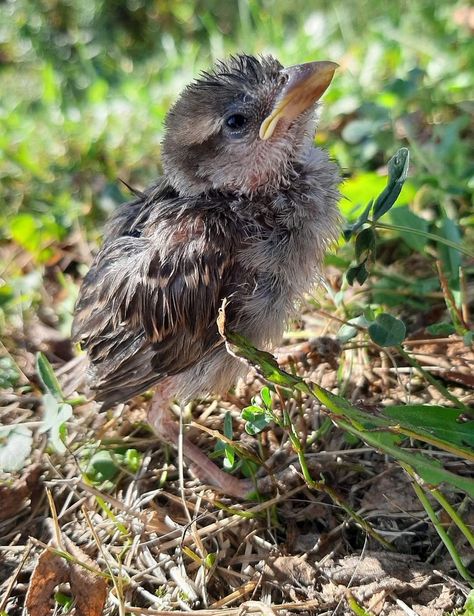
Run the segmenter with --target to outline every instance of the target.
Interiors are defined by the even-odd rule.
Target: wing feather
[[[143,210],[151,205],[145,201],[141,209],[132,204],[130,225],[125,223],[126,216],[120,211],[117,217],[122,219],[110,226],[116,233],[110,233],[83,282],[76,308],[72,335],[88,353],[91,364],[91,386],[96,392],[96,397],[108,405],[125,400],[147,389],[167,375],[179,373],[196,363],[221,342],[216,325],[217,313],[223,298],[232,292],[233,247],[228,243],[233,234],[223,233],[222,220],[213,225],[212,216],[204,221],[199,215],[199,210],[188,211],[182,207],[178,218],[157,217],[152,225]],[[142,228],[139,236],[133,224],[137,217],[141,219]],[[124,235],[124,230],[134,227],[134,235]]]

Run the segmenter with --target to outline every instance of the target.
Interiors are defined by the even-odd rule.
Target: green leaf
[[[248,361],[258,369],[260,368],[265,376],[274,384],[290,388],[295,384],[299,382],[298,378],[281,371],[273,355],[265,351],[261,351],[252,346],[248,340],[243,336],[235,332],[229,333],[225,333],[232,345],[229,350],[234,356],[243,358]],[[246,408],[258,408],[261,413],[263,409],[251,406]],[[218,325],[222,329],[222,320]]]
[[[474,480],[468,477],[460,476],[443,468],[439,461],[435,460],[424,454],[413,453],[409,450],[401,447],[401,439],[400,426],[393,424],[392,420],[365,412],[352,405],[343,398],[332,393],[311,382],[309,391],[333,413],[332,419],[338,426],[364,441],[371,446],[390,455],[398,461],[412,466],[423,480],[431,484],[436,485],[446,482],[464,491],[470,496],[474,498]],[[297,389],[307,390],[308,386],[303,382]],[[419,434],[420,440],[423,440],[423,435]]]
[[[364,261],[365,262],[374,255],[376,243],[375,233],[371,227],[367,227],[358,233],[355,243],[355,252],[356,258],[358,262]]]
[[[66,613],[71,610],[74,603],[74,598],[71,596],[60,592],[56,592],[54,595],[54,599],[56,602],[58,604],[63,608],[65,613]]]
[[[249,478],[255,478],[256,474],[260,467],[261,466],[252,460],[248,459],[241,460],[240,470],[244,477]]]
[[[387,212],[391,208],[398,198],[402,189],[404,183],[407,177],[409,165],[409,151],[405,148],[401,148],[390,160],[388,163],[389,178],[386,187],[376,200],[373,209],[373,219],[377,220]]]
[[[260,393],[260,396],[264,404],[267,409],[271,409],[272,407],[272,399],[270,389],[267,387],[263,387]]]
[[[416,431],[419,435],[423,434],[434,438],[446,444],[452,445],[462,449],[470,455],[474,450],[474,419],[465,416],[455,409],[441,406],[420,405],[398,405],[385,407],[382,411],[383,415],[400,423],[403,427]]]
[[[361,119],[359,120],[353,120],[345,126],[342,132],[342,137],[347,143],[356,144],[360,142],[366,138],[374,135],[380,126],[380,123],[369,119]]]
[[[22,469],[26,460],[31,452],[33,439],[31,429],[18,423],[18,425],[4,427],[0,427],[0,471],[5,472],[14,472]]]
[[[367,222],[369,214],[373,205],[373,200],[371,200],[365,209],[356,221],[352,224],[347,223],[344,227],[343,232],[343,236],[346,242],[350,240],[350,239],[359,229],[363,225]]]
[[[50,393],[45,393],[42,398],[44,410],[43,424],[39,430],[39,433],[49,432],[49,440],[54,448],[59,453],[63,453],[66,451],[61,432],[61,428],[66,421],[72,417],[73,413],[71,405],[63,402],[59,402],[54,395]]]
[[[461,616],[474,616],[474,590],[471,590],[469,594],[463,607],[464,611],[458,615]]]
[[[265,414],[265,409],[261,407],[255,405],[251,405],[246,407],[242,410],[241,415],[242,419],[249,421],[253,420],[255,416],[263,414]]]
[[[230,444],[225,443],[224,451],[225,455],[223,465],[226,470],[231,470],[233,467],[235,463],[235,452],[234,448],[229,445]]]
[[[90,459],[86,472],[89,478],[96,483],[101,483],[105,481],[111,481],[115,477],[119,470],[113,456],[109,450],[99,450]]]
[[[367,279],[369,274],[367,270],[364,262],[355,266],[351,266],[346,273],[346,279],[349,285],[352,286],[356,280],[362,286]]]
[[[365,323],[364,327],[368,326],[370,322],[374,321],[376,317],[376,315],[374,311],[371,306],[366,306],[364,309],[363,315],[363,320]]]
[[[262,431],[269,425],[270,421],[265,415],[261,415],[256,417],[251,421],[247,421],[245,425],[245,429],[248,434],[254,436]]]
[[[38,224],[35,218],[31,214],[23,213],[15,216],[10,225],[10,232],[13,240],[20,245],[31,252],[35,252],[39,249],[40,239],[38,229]]]
[[[13,388],[18,382],[20,378],[20,373],[13,359],[7,355],[0,358],[0,389]]]
[[[56,101],[60,100],[61,94],[61,89],[58,83],[58,77],[52,64],[48,62],[43,62],[42,71],[41,70],[42,76],[43,93],[42,98],[45,103],[52,106]]]
[[[225,457],[224,458],[224,467],[228,470],[232,469],[235,463],[235,450],[232,446],[227,443],[223,443],[224,446],[223,449]],[[224,417],[223,434],[229,439],[233,439],[233,432],[232,417],[231,413],[227,411]]]
[[[384,188],[386,184],[386,179],[382,176],[372,171],[368,172],[356,173],[351,177],[346,179],[341,186],[341,190],[343,197],[341,204],[342,213],[348,218],[353,221],[356,213],[370,198],[373,206],[373,201],[372,197],[379,194]],[[359,219],[363,218],[363,213]]]
[[[42,385],[47,392],[48,392],[58,400],[62,400],[63,396],[60,385],[52,367],[45,355],[41,352],[38,352],[36,358],[36,370]]]
[[[359,331],[358,328],[352,326],[347,324],[341,326],[336,335],[337,339],[342,343],[346,343],[352,339],[356,337]]]
[[[223,429],[224,436],[229,439],[233,439],[233,432],[232,417],[231,412],[227,411],[224,416]]]
[[[474,331],[468,331],[463,337],[463,341],[466,347],[468,347],[468,348],[474,345]]]
[[[415,214],[406,206],[400,206],[392,209],[389,214],[389,219],[393,224],[407,227],[422,232],[427,232],[429,227],[428,222]],[[420,234],[411,233],[407,231],[399,234],[400,238],[411,248],[416,251],[422,252],[427,243],[427,238]]]
[[[264,411],[266,410],[254,405],[250,405],[242,410],[241,417],[246,421],[245,428],[246,432],[251,435],[256,435],[267,427],[272,420],[269,414]]]
[[[351,177],[346,179],[341,186],[341,191],[343,198],[340,203],[340,207],[342,215],[355,225],[361,225],[366,222],[374,200],[374,195],[379,195],[384,189],[387,183],[387,178],[375,172],[372,171],[368,172],[356,173]],[[397,201],[406,204],[411,203],[414,199],[417,192],[415,185],[408,179],[404,184],[401,192]],[[364,211],[355,222],[355,220],[362,209],[366,210]],[[368,206],[362,207],[370,198],[371,200]]]
[[[375,321],[368,326],[368,333],[373,341],[380,346],[385,347],[397,345],[401,344],[405,338],[406,334],[406,327],[403,321],[386,313],[382,313],[377,316]]]
[[[474,499],[474,482],[471,478],[458,475],[444,469],[439,462],[424,454],[413,453],[408,449],[401,447],[401,441],[405,438],[398,424],[394,424],[391,418],[371,414],[352,405],[342,397],[336,395],[314,383],[309,383],[282,370],[274,359],[269,353],[255,349],[244,337],[234,332],[224,331],[222,316],[219,322],[219,330],[224,337],[227,349],[234,356],[246,359],[264,378],[273,383],[303,392],[318,399],[329,410],[332,421],[345,431],[378,450],[390,455],[401,463],[410,465],[421,478],[430,484],[437,485],[445,482],[464,491]],[[418,435],[410,438],[418,438],[423,441],[426,435],[420,431]]]
[[[206,568],[211,569],[215,565],[217,558],[217,557],[216,553],[208,553],[205,558],[204,560],[204,564]]]
[[[456,332],[454,325],[452,323],[444,322],[440,322],[431,325],[426,328],[426,331],[430,334],[434,336],[448,336]]]
[[[133,448],[131,448],[126,450],[124,458],[124,462],[127,467],[132,473],[136,473],[139,469],[141,464],[142,457],[139,451]]]
[[[443,264],[443,270],[449,281],[451,283],[452,291],[459,291],[459,269],[461,266],[461,253],[456,249],[438,242],[438,251]],[[448,240],[457,244],[461,244],[462,240],[458,224],[454,221],[446,217],[441,220],[439,227],[439,235]]]
[[[359,316],[351,319],[346,324],[342,325],[337,333],[337,337],[342,343],[346,343],[357,335],[360,327],[367,328],[370,323],[363,314]]]

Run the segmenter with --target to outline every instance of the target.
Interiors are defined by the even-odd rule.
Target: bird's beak
[[[338,64],[328,61],[320,61],[293,66],[282,70],[288,78],[279,95],[271,112],[262,123],[260,127],[259,135],[262,140],[268,140],[273,134],[276,127],[280,120],[285,119],[288,125],[303,112],[312,106],[315,102],[319,100],[330,84]]]

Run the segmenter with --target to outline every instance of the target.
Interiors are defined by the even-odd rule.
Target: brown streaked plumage
[[[160,383],[150,415],[151,423],[169,439],[175,439],[175,429],[166,414],[167,400],[174,395],[184,401],[213,392],[224,392],[243,371],[240,362],[227,354],[215,323],[222,300],[228,298],[227,326],[250,338],[257,345],[268,347],[278,342],[296,300],[317,281],[324,252],[338,234],[337,187],[339,180],[337,169],[324,152],[313,146],[315,103],[330,83],[336,64],[314,63],[285,69],[274,59],[239,56],[220,64],[186,88],[168,115],[162,156],[165,176],[133,202],[122,206],[106,227],[104,243],[84,281],[76,308],[73,335],[87,351],[90,361],[90,385],[105,406],[124,401]],[[229,486],[228,476],[214,469],[209,480],[223,490],[241,497],[249,487]]]

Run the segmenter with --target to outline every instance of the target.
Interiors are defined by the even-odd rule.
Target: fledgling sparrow
[[[317,101],[328,87],[337,65],[331,62],[315,62],[284,68],[275,58],[240,55],[219,63],[186,87],[168,114],[162,152],[163,177],[134,201],[121,206],[106,227],[104,243],[82,285],[75,312],[73,335],[87,352],[90,361],[89,382],[97,400],[107,407],[127,400],[151,388],[157,388],[148,418],[153,428],[166,440],[175,441],[178,427],[168,411],[168,402],[176,397],[184,402],[211,393],[224,393],[246,369],[244,365],[227,353],[215,321],[223,299],[227,297],[226,320],[228,328],[246,336],[254,345],[267,348],[278,343],[296,302],[318,279],[325,250],[338,237],[338,169],[325,152],[313,145]],[[197,447],[187,442],[183,452],[202,478],[230,495],[243,497],[250,487],[217,468]]]

